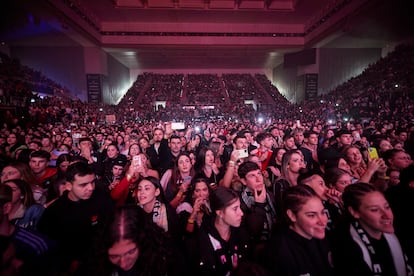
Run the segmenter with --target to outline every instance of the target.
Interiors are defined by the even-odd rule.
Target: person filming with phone
[[[229,159],[227,163],[224,175],[221,182],[220,181],[220,186],[229,188],[231,187],[236,190],[239,190],[240,186],[240,179],[237,173],[238,166],[249,156],[247,138],[241,134],[237,134],[233,140],[232,149]]]
[[[173,208],[177,208],[178,205],[182,203],[189,189],[191,180],[195,173],[191,161],[189,154],[185,152],[183,152],[178,155],[175,164],[173,168],[166,171],[162,177],[160,182],[163,189],[167,201]]]
[[[373,156],[372,154],[368,154],[368,162],[365,162],[363,155],[358,147],[354,146],[348,146],[343,148],[343,152],[347,161],[351,168],[352,176],[359,180],[357,182],[371,183],[383,192],[386,187],[386,176],[387,166],[382,158],[378,158],[378,156]]]
[[[157,171],[150,168],[150,164],[148,156],[143,153],[141,153],[134,157],[129,166],[126,170],[127,171],[125,175],[117,185],[113,187],[110,193],[111,197],[115,202],[115,206],[123,206],[129,203],[135,203],[135,199],[134,197],[138,182],[142,179],[149,176],[159,179],[159,175]]]

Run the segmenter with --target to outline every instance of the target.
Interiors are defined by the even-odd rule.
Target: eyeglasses
[[[127,258],[131,258],[138,250],[138,248],[136,247],[122,254],[116,255],[111,255],[113,254],[108,255],[109,260],[113,263],[118,263],[123,257]]]

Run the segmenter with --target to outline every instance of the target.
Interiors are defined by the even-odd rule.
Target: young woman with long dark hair
[[[242,221],[243,213],[240,207],[240,202],[238,194],[229,188],[219,187],[212,191],[210,197],[210,203],[213,215],[213,218],[210,223],[202,224],[200,230],[187,244],[187,253],[193,268],[193,275],[213,275],[222,276],[227,275],[237,267],[239,263],[248,257],[248,249],[251,247],[247,244],[249,239],[246,231],[240,226]]]

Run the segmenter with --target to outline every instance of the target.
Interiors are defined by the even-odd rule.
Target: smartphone
[[[184,122],[172,122],[171,125],[171,129],[174,130],[180,130],[185,129],[185,125]]]
[[[368,153],[371,160],[373,159],[377,159],[379,158],[377,150],[375,147],[369,147],[368,149]]]
[[[135,156],[133,156],[133,162],[135,166],[141,166],[142,164],[141,156],[139,155]]]
[[[248,157],[248,150],[246,149],[240,149],[238,150],[239,154],[239,158],[244,158]]]

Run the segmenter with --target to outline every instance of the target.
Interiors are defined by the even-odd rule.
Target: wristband
[[[189,224],[194,224],[194,219],[189,218],[187,221]]]
[[[235,165],[235,162],[231,160],[229,162],[229,166],[232,167],[236,166]]]

